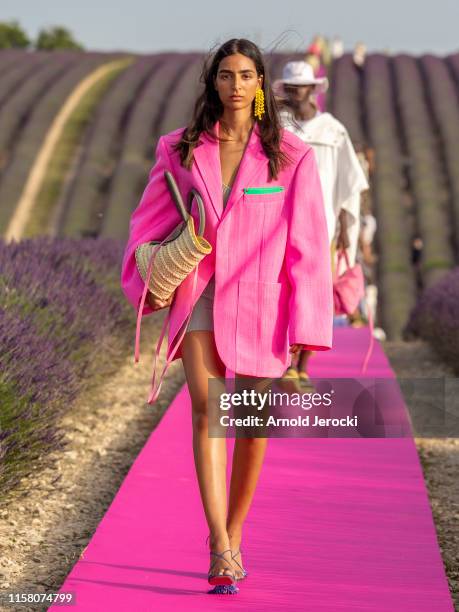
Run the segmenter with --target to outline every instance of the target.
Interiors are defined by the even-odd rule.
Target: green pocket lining
[[[260,194],[271,193],[280,192],[284,190],[284,186],[276,186],[272,187],[244,188],[244,193],[247,194]]]

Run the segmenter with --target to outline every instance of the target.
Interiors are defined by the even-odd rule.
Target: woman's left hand
[[[291,344],[290,347],[289,352],[293,354],[295,354],[300,351],[303,350],[305,345],[301,344]]]
[[[350,243],[348,235],[347,230],[341,230],[339,234],[338,235],[336,242],[336,246],[338,250],[343,250],[347,249],[350,245]]]

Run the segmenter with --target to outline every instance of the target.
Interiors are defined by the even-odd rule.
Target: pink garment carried
[[[354,312],[360,303],[361,299],[365,297],[365,285],[363,272],[360,264],[358,263],[351,267],[349,261],[348,255],[346,249],[340,249],[337,253],[337,261],[333,278],[333,293],[335,314],[341,314],[350,315]],[[370,331],[370,343],[364,361],[362,369],[363,374],[366,370],[373,347],[374,342],[373,329],[373,321],[371,311],[368,307],[367,312]],[[340,268],[338,267],[343,256],[346,262],[347,268],[342,274],[338,275],[336,271]]]

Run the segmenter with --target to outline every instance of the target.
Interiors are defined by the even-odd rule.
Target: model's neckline
[[[253,134],[253,132],[257,124],[255,122],[250,129],[248,138],[245,144],[243,152],[240,160],[231,177],[231,185],[225,184],[222,179],[222,185],[227,189],[231,189],[238,176],[240,167],[245,155]],[[221,156],[220,158],[220,169],[221,167]],[[222,171],[221,174],[222,176]]]

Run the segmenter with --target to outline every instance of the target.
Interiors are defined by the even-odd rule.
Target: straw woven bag
[[[196,198],[199,214],[199,225],[198,234],[195,234],[194,219],[185,208],[182,198],[173,176],[168,170],[164,172],[165,177],[174,202],[182,217],[183,222],[179,224],[164,241],[152,241],[139,245],[136,249],[135,253],[137,268],[143,280],[147,282],[148,288],[153,295],[159,299],[166,300],[171,296],[174,291],[204,257],[212,251],[212,246],[203,236],[205,224],[205,216],[203,203],[200,195],[194,188],[190,191],[188,199],[188,207],[191,211],[192,198]],[[155,265],[151,271],[154,260]]]
[[[137,268],[144,282],[144,288],[138,306],[135,345],[135,362],[139,362],[140,350],[140,329],[143,310],[148,290],[162,300],[166,300],[190,273],[194,272],[191,300],[192,305],[197,291],[198,266],[200,261],[208,254],[212,252],[212,246],[203,236],[205,224],[205,212],[202,198],[198,191],[191,189],[188,198],[188,207],[190,211],[193,198],[196,198],[199,215],[199,225],[198,234],[195,234],[194,219],[185,208],[180,192],[173,176],[169,171],[165,171],[164,175],[173,200],[183,220],[163,241],[152,241],[141,244],[136,248],[135,255]],[[154,403],[159,395],[164,377],[185,333],[192,314],[191,308],[181,333],[165,364],[157,383],[156,382],[156,367],[165,333],[170,320],[171,311],[170,308],[164,322],[154,356],[152,386],[148,401],[149,405]]]

